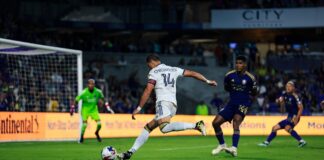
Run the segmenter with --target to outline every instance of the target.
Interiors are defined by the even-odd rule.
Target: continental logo
[[[20,134],[33,133],[37,133],[39,130],[39,124],[38,120],[37,115],[33,115],[22,117],[17,118],[13,119],[10,113],[8,116],[4,117],[0,117],[0,134]]]

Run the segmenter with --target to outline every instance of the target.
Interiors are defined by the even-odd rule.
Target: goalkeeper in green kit
[[[79,143],[83,143],[84,139],[84,135],[87,125],[87,121],[88,117],[90,117],[97,122],[97,126],[95,134],[98,141],[101,142],[101,139],[99,135],[99,132],[101,128],[101,123],[99,115],[98,106],[102,106],[104,102],[104,96],[101,90],[95,87],[95,80],[93,79],[89,79],[88,82],[88,87],[83,90],[82,93],[75,98],[75,102],[71,105],[70,111],[71,117],[75,111],[75,107],[80,100],[82,100],[82,106],[81,110],[82,124],[81,134],[80,136]],[[106,102],[105,105],[108,111],[112,113],[114,113],[112,109],[110,107],[108,102]]]

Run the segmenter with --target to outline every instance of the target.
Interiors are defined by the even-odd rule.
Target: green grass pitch
[[[306,147],[302,148],[297,148],[297,143],[292,137],[284,136],[277,136],[269,147],[265,148],[257,146],[258,143],[263,141],[266,137],[256,136],[242,136],[240,140],[238,152],[238,157],[234,158],[230,155],[224,152],[223,152],[216,156],[211,156],[211,151],[217,144],[217,140],[212,136],[203,137],[201,136],[187,136],[183,137],[150,137],[146,144],[131,158],[134,160],[182,160],[189,159],[202,160],[215,159],[220,160],[224,159],[247,160],[316,160],[324,160],[324,137],[320,136],[304,136],[304,138],[308,143]],[[136,138],[111,138],[107,139],[103,139],[103,142],[99,143],[94,139],[86,139],[83,145],[75,142],[22,142],[0,143],[0,159],[3,160],[100,160],[100,155],[101,149],[105,146],[110,145],[116,148],[118,152],[127,150],[133,143]],[[231,145],[231,137],[227,136],[225,139],[227,144]]]

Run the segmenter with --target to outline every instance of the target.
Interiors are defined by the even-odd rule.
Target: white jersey
[[[154,84],[155,86],[154,90],[155,88],[156,98],[157,98],[156,102],[162,101],[166,101],[171,102],[177,105],[176,94],[176,86],[177,78],[181,76],[183,76],[184,70],[180,68],[176,67],[168,66],[164,64],[160,64],[149,72],[148,78],[148,82]]]

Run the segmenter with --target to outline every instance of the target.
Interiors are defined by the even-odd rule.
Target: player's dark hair
[[[152,60],[155,61],[160,61],[160,59],[158,55],[154,54],[151,54],[147,56],[146,61],[148,63],[152,61]]]
[[[243,61],[245,64],[247,62],[247,58],[245,56],[241,55],[240,55],[236,57],[236,61],[239,60]]]

